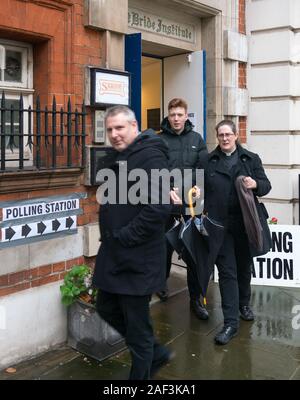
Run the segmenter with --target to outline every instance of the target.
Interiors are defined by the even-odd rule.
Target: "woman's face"
[[[238,133],[235,134],[232,130],[230,126],[226,125],[222,125],[224,126],[219,127],[217,135],[218,142],[220,147],[222,151],[226,153],[230,153],[234,151],[236,148],[236,142],[238,138]]]

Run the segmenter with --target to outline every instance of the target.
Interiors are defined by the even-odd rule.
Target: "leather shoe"
[[[191,311],[195,314],[198,319],[202,320],[206,320],[210,317],[209,316],[207,309],[201,304],[200,300],[196,299],[191,299],[190,302],[190,307]]]
[[[243,320],[248,321],[253,321],[254,319],[254,314],[250,307],[248,306],[242,306],[239,308],[240,312],[240,316]]]
[[[165,288],[165,290],[160,291],[156,293],[156,294],[162,302],[166,302],[169,296],[168,288]]]
[[[154,378],[152,377],[164,366],[174,359],[176,354],[174,351],[171,351],[167,350],[167,351],[160,359],[153,361],[151,366],[150,373],[150,378]]]
[[[237,328],[235,328],[231,326],[223,326],[222,330],[216,335],[214,339],[216,344],[220,345],[224,345],[228,343],[233,337],[237,335]]]

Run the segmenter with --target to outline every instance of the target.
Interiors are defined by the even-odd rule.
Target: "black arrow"
[[[66,220],[66,228],[67,228],[71,229],[69,228],[73,225],[74,221],[71,217],[68,217]]]
[[[11,240],[13,236],[14,236],[16,232],[10,227],[6,229],[5,232],[5,236],[6,240],[9,239],[7,240]]]
[[[47,226],[42,222],[39,222],[37,225],[38,228],[37,232],[41,234],[43,234],[43,233],[45,230]]]
[[[57,231],[61,224],[60,223],[56,218],[53,222],[52,220],[52,230]]]
[[[22,236],[27,237],[29,233],[30,233],[32,229],[26,224],[27,225],[22,226]]]

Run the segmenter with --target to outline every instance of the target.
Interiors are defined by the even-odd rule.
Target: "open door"
[[[142,46],[141,33],[131,34],[125,35],[125,70],[130,73],[131,77],[131,81],[130,94],[131,102],[130,107],[134,110],[140,129],[141,127],[141,70],[142,50]]]
[[[189,118],[195,127],[194,130],[200,133],[206,141],[206,120],[205,116],[206,112],[206,73],[205,66],[206,62],[205,57],[205,51],[198,51],[192,53],[173,56],[164,58],[163,61],[163,82],[164,116],[167,116],[167,106],[169,101],[173,98],[180,97],[187,101]]]

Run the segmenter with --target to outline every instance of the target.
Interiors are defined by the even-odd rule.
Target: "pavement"
[[[159,380],[300,380],[300,289],[262,286],[253,286],[251,302],[256,317],[254,322],[241,321],[238,335],[225,346],[214,345],[214,336],[222,328],[223,318],[218,284],[211,281],[208,289],[207,306],[210,316],[207,321],[200,321],[189,311],[189,298],[186,286],[185,273],[179,272],[174,268],[169,283],[171,294],[167,302],[161,302],[155,295],[150,306],[156,334],[160,340],[176,353],[175,358],[161,369],[155,378]],[[13,373],[0,370],[0,380],[127,380],[130,367],[130,357],[127,350],[101,361],[89,358],[64,344],[35,358],[10,366],[17,370]]]

